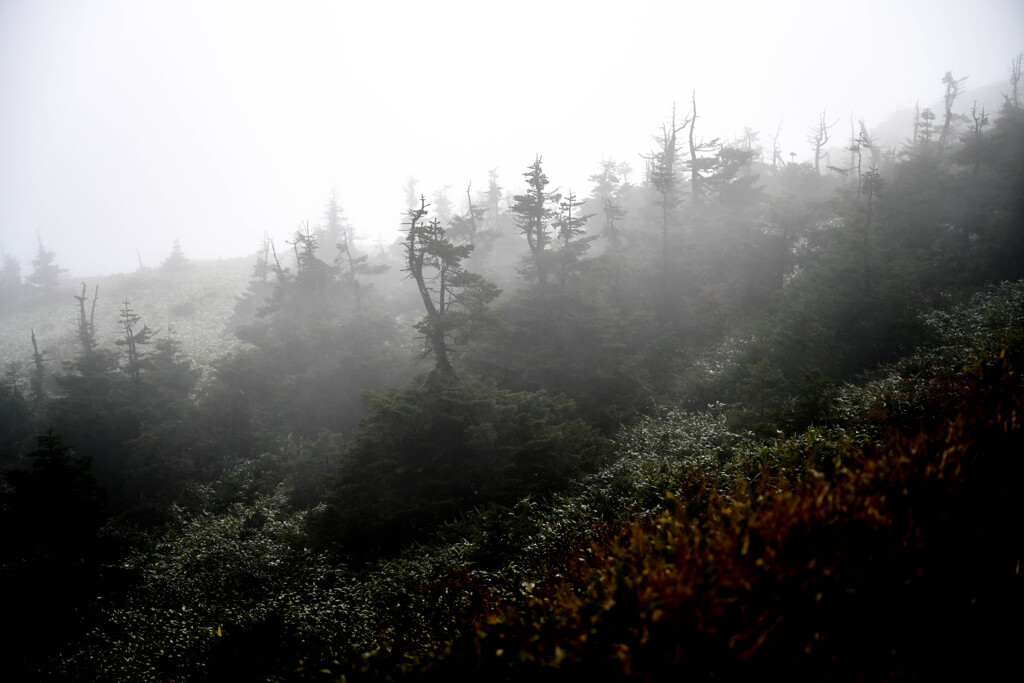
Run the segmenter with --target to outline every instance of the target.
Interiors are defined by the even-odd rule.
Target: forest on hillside
[[[408,189],[403,233],[396,243],[363,250],[333,194],[318,225],[301,227],[284,245],[268,239],[231,285],[225,265],[192,262],[177,247],[159,266],[95,283],[66,283],[56,253],[41,244],[29,275],[8,255],[0,268],[0,312],[7,365],[0,389],[0,578],[11,599],[6,664],[13,680],[335,680],[446,679],[473,671],[497,681],[587,675],[603,679],[734,678],[797,663],[808,679],[926,678],[951,672],[992,671],[1012,655],[1020,637],[1022,525],[1014,490],[1021,477],[1024,338],[1024,116],[1018,56],[998,113],[962,101],[963,80],[945,74],[942,110],[917,110],[911,138],[897,148],[881,148],[864,127],[821,120],[807,132],[811,162],[787,162],[753,130],[736,140],[704,139],[697,94],[667,115],[637,171],[615,159],[597,164],[587,193],[561,189],[540,155],[523,157],[522,180],[498,178],[454,201]],[[13,330],[43,310],[57,324]]]

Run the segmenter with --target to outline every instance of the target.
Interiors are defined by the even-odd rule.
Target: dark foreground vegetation
[[[161,293],[163,320],[195,320],[202,301],[178,294],[208,271],[176,250],[160,267],[117,281],[117,306],[104,311],[106,286],[63,289],[53,253],[43,248],[26,279],[8,259],[2,277],[5,322],[54,307],[73,331],[50,339],[26,329],[0,391],[0,578],[9,596],[5,668],[15,680],[217,680],[562,679],[573,674],[601,679],[736,678],[782,669],[799,679],[877,680],[986,675],[1010,664],[1022,634],[1022,519],[1017,497],[1024,449],[1024,117],[1015,80],[999,115],[952,115],[959,81],[948,76],[945,125],[922,113],[901,151],[879,149],[865,132],[851,133],[843,165],[787,164],[759,149],[756,137],[702,144],[693,117],[671,117],[634,185],[624,164],[603,162],[585,199],[551,188],[539,156],[524,173],[526,191],[506,199],[496,178],[458,214],[441,193],[432,204],[411,193],[402,241],[377,253],[361,253],[334,197],[317,229],[302,229],[281,248],[266,240],[233,306],[216,320],[217,353],[187,355],[173,328],[151,329],[134,302]]]

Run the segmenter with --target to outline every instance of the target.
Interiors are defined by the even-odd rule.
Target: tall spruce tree
[[[527,181],[527,191],[523,194],[514,196],[510,210],[521,233],[526,237],[530,252],[525,273],[529,279],[535,279],[542,285],[546,285],[550,269],[550,248],[552,240],[552,229],[551,222],[556,214],[556,207],[562,196],[555,191],[547,191],[549,179],[542,169],[542,157],[538,154],[535,161],[523,175]]]

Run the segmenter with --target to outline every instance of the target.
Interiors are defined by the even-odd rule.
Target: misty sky
[[[568,2],[521,0],[510,2],[310,2],[90,0],[0,0],[0,241],[29,274],[38,234],[73,276],[135,270],[138,250],[145,265],[158,266],[177,238],[190,259],[254,254],[264,232],[282,240],[304,220],[316,225],[332,187],[359,236],[392,242],[403,219],[403,184],[412,175],[428,198],[444,184],[457,208],[469,182],[482,191],[493,167],[506,190],[521,191],[523,171],[540,152],[553,185],[585,195],[602,157],[631,163],[641,181],[642,159],[675,102],[683,115],[695,89],[703,137],[735,138],[749,125],[767,142],[782,119],[783,152],[808,158],[807,131],[823,108],[831,118],[864,118],[871,129],[896,110],[939,100],[945,71],[968,77],[968,87],[1006,82],[1011,61],[1024,47],[1024,4],[1021,0],[789,2],[689,2]]]

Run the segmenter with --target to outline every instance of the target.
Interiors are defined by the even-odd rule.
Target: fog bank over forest
[[[61,2],[17,0],[0,5],[0,135],[0,243],[27,271],[41,238],[74,277],[159,265],[177,238],[187,256],[198,260],[254,254],[264,233],[282,240],[302,222],[321,223],[324,199],[333,189],[356,234],[368,243],[397,240],[406,205],[403,188],[411,176],[428,199],[443,188],[457,209],[468,185],[483,191],[492,168],[510,195],[523,190],[522,170],[540,153],[554,184],[586,196],[603,159],[629,163],[636,183],[643,178],[643,160],[675,105],[682,116],[696,94],[701,136],[735,141],[749,128],[768,151],[777,132],[785,161],[808,161],[812,152],[805,138],[822,111],[837,122],[836,147],[843,147],[851,117],[880,132],[894,128],[890,116],[941,100],[945,72],[968,79],[957,107],[967,112],[978,87],[997,98],[1013,57],[1024,43],[1024,5],[1014,0],[913,2],[741,2],[695,3],[523,2],[485,7],[469,2],[304,3],[220,2]]]
[[[803,681],[996,679],[1016,665],[1024,631],[1024,514],[1018,500],[1024,465],[1024,23],[1016,3],[914,3],[888,15],[880,5],[738,4],[701,12],[662,2],[632,6],[520,3],[483,14],[467,4],[388,5],[349,16],[346,4],[6,3],[0,11],[0,124],[6,146],[0,160],[0,585],[19,587],[5,604],[8,680],[198,681],[755,680],[786,665]]]

